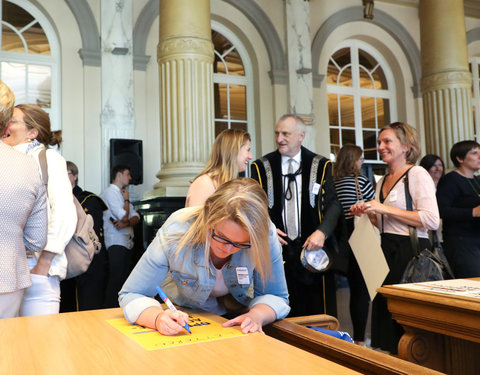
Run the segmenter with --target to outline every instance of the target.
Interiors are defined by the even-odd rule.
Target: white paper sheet
[[[480,299],[480,281],[464,279],[455,279],[451,280],[445,280],[429,282],[418,283],[396,284],[394,285],[396,286],[409,289],[426,291],[453,295],[474,298]]]
[[[379,239],[367,215],[365,214],[360,217],[350,238],[349,243],[352,249],[358,263],[366,284],[371,300],[373,300],[377,292],[376,291],[382,284],[389,271],[389,268],[380,245]]]

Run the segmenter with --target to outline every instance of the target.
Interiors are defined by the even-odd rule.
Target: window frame
[[[253,72],[252,63],[246,48],[237,36],[229,29],[218,21],[212,20],[211,25],[212,30],[218,32],[231,42],[232,46],[236,49],[242,61],[245,74],[242,76],[231,75],[220,73],[213,73],[213,84],[217,83],[237,85],[241,85],[245,86],[246,98],[246,120],[232,120],[230,117],[230,106],[228,105],[228,116],[227,120],[223,119],[221,120],[227,123],[227,128],[231,128],[231,124],[236,123],[246,123],[246,128],[250,135],[251,139],[251,152],[254,156],[256,148],[254,121],[254,108]],[[228,104],[229,104],[229,97],[227,97]],[[213,119],[216,123],[217,118]]]
[[[347,39],[336,46],[336,47],[329,55],[329,59],[327,65],[327,70],[330,63],[330,58],[338,51],[345,48],[350,48],[350,63],[352,75],[352,87],[327,84],[327,107],[328,105],[328,95],[331,94],[353,96],[354,118],[354,124],[355,144],[364,150],[363,131],[375,132],[375,137],[377,140],[379,131],[384,125],[378,124],[378,116],[375,117],[376,128],[363,128],[362,123],[362,114],[361,99],[364,97],[379,99],[388,99],[389,103],[390,117],[391,123],[397,119],[396,98],[396,92],[395,83],[392,71],[386,60],[378,50],[369,44],[359,40]],[[359,50],[363,50],[374,58],[380,66],[384,73],[388,89],[373,89],[360,87],[360,75],[359,70],[361,66],[359,63]],[[342,128],[341,122],[338,126],[332,126],[329,117],[329,138],[331,129],[337,129],[339,132],[339,143],[340,149],[343,145],[341,132]],[[364,163],[373,164],[384,164],[377,152],[377,159],[366,159]],[[337,113],[341,113],[339,107]],[[330,153],[331,151],[331,142],[330,144]],[[338,105],[340,105],[339,101],[337,100]]]
[[[2,62],[11,63],[18,63],[28,65],[42,65],[49,66],[51,70],[50,84],[51,96],[51,101],[50,108],[44,108],[49,113],[52,131],[57,130],[61,130],[61,83],[60,60],[60,46],[57,35],[53,26],[45,15],[33,4],[27,0],[5,0],[22,8],[27,12],[40,24],[46,35],[50,48],[50,55],[45,55],[22,52],[4,51],[0,48],[0,58]],[[25,89],[28,93],[28,75],[26,75],[25,80],[26,85]],[[2,16],[2,8],[0,3],[0,16]],[[1,28],[0,30],[0,39],[1,37]],[[17,101],[16,104],[22,104]],[[2,26],[3,24],[3,16],[2,18]]]

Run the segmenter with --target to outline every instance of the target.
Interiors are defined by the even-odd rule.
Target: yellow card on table
[[[164,336],[155,330],[137,325],[131,325],[123,318],[106,320],[107,322],[124,334],[139,344],[147,350],[153,350],[184,345],[194,344],[196,343],[234,337],[243,335],[239,327],[222,327],[221,324],[195,314],[190,314],[188,323],[192,333],[188,335],[188,332],[184,331],[174,336]]]

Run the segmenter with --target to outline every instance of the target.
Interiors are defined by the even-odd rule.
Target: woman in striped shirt
[[[368,316],[369,306],[369,296],[367,288],[358,264],[352,251],[348,243],[348,239],[352,233],[354,228],[354,218],[350,213],[350,207],[360,200],[367,201],[373,200],[375,194],[372,185],[368,179],[360,173],[363,160],[362,156],[363,152],[361,148],[355,145],[344,145],[338,153],[333,171],[335,185],[338,199],[343,208],[344,214],[344,220],[339,221],[339,225],[344,225],[344,241],[341,241],[342,245],[347,247],[348,259],[346,275],[350,286],[350,313],[353,326],[353,337],[355,342],[360,345],[365,345],[365,333]]]

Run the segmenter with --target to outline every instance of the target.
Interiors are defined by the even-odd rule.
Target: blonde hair
[[[421,153],[420,145],[418,143],[416,130],[411,126],[406,123],[395,122],[385,127],[380,130],[379,135],[386,129],[392,129],[397,137],[400,141],[402,145],[407,146],[409,149],[406,154],[406,159],[407,163],[411,164],[415,164],[419,157]]]
[[[0,81],[0,137],[2,136],[13,115],[14,108],[15,98],[13,91],[2,81]]]
[[[251,140],[249,133],[243,130],[233,129],[228,129],[221,132],[215,139],[207,165],[201,173],[194,178],[196,179],[205,174],[209,175],[215,183],[218,186],[234,178],[238,177],[238,155],[242,146]]]
[[[38,132],[38,136],[35,138],[46,147],[51,146],[58,145],[62,142],[61,131],[51,131],[50,119],[48,113],[38,106],[29,104],[21,104],[14,107],[22,111],[24,117],[23,120],[28,129],[36,129]]]
[[[200,206],[193,211],[189,211],[189,217],[182,218],[186,221],[193,220],[192,224],[184,234],[175,233],[170,240],[178,240],[176,252],[177,256],[184,247],[190,250],[196,245],[205,244],[205,260],[208,261],[210,249],[211,231],[217,223],[230,219],[249,233],[251,246],[246,252],[255,268],[263,280],[271,273],[271,262],[269,240],[269,217],[266,194],[257,182],[250,178],[237,178],[223,184],[206,200],[204,207]]]
[[[361,174],[361,170],[357,167],[356,162],[362,155],[363,151],[360,147],[355,145],[347,144],[342,147],[338,153],[336,159],[333,170],[333,175],[335,180],[337,180],[347,176],[353,175],[357,176]]]

